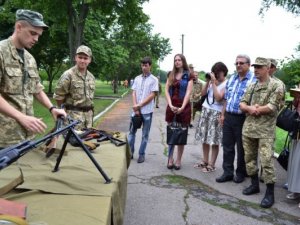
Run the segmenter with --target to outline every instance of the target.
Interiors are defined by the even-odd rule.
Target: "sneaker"
[[[287,194],[286,198],[292,200],[294,200],[300,198],[300,193],[290,193],[288,194]]]
[[[137,163],[143,163],[145,161],[145,157],[142,155],[140,155],[137,161]]]

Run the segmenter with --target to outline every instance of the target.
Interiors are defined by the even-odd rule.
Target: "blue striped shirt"
[[[226,112],[234,113],[237,114],[241,114],[243,113],[240,109],[239,105],[242,98],[249,84],[254,83],[256,80],[256,76],[255,78],[254,74],[250,71],[249,70],[245,77],[241,80],[239,79],[239,75],[237,74],[232,75],[229,79],[226,85],[225,94],[224,98],[227,102],[226,108]]]
[[[136,96],[137,104],[141,103],[144,99],[145,99],[153,92],[158,92],[159,89],[158,84],[158,80],[154,75],[150,74],[146,76],[140,75],[136,77],[132,86],[132,90],[136,91]],[[152,113],[153,112],[154,104],[154,98],[153,100],[148,103],[148,104],[141,107],[141,113],[144,114]]]

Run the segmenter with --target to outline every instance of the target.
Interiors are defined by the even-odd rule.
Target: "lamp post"
[[[184,34],[182,34],[181,43],[182,41],[182,54],[184,54]]]

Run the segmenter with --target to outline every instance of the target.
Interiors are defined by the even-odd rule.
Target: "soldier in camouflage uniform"
[[[55,108],[43,90],[44,88],[41,83],[35,59],[25,48],[31,49],[43,32],[48,27],[43,21],[43,17],[40,13],[28,10],[21,9],[16,11],[16,17],[15,28],[12,36],[7,39],[0,42],[0,125],[1,129],[0,140],[0,149],[11,145],[16,144],[22,141],[34,138],[34,134],[41,133],[45,131],[46,126],[42,119],[34,117],[33,102],[34,97],[45,107],[47,107],[55,118],[59,115],[67,116],[65,111]]]
[[[68,114],[74,119],[82,121],[75,129],[91,128],[93,124],[93,102],[95,87],[95,79],[93,75],[86,69],[91,62],[92,52],[90,48],[86,46],[82,45],[77,48],[75,59],[76,65],[63,73],[63,74],[59,80],[55,89],[54,98],[59,106],[63,104]]]
[[[242,136],[243,140],[243,145],[245,152],[245,158],[247,173],[251,178],[251,185],[243,190],[243,194],[248,195],[259,193],[259,186],[257,162],[259,153],[264,175],[265,182],[267,186],[266,194],[261,202],[261,207],[268,208],[272,206],[274,202],[274,184],[276,180],[272,158],[273,152],[273,146],[275,137],[276,121],[277,116],[284,91],[282,87],[279,83],[269,76],[270,62],[267,58],[258,57],[253,65],[254,67],[254,72],[257,79],[256,83],[249,85],[244,96],[241,101],[240,106],[241,110],[246,113],[246,119],[243,126]]]
[[[193,82],[194,85],[193,86],[192,92],[190,97],[190,101],[192,106],[192,117],[191,121],[193,121],[195,117],[196,111],[197,113],[197,108],[194,107],[196,102],[198,102],[199,99],[200,101],[202,89],[204,85],[202,81],[199,79],[198,78],[198,74],[194,71],[194,67],[193,64],[189,64],[190,73],[194,74],[195,78],[195,80]],[[193,126],[191,123],[190,125],[191,129]]]
[[[276,60],[272,58],[267,59],[270,60],[271,64],[269,72],[269,76],[271,77],[281,85],[284,91],[283,97],[281,101],[280,102],[280,109],[282,109],[284,107],[285,103],[285,94],[286,90],[285,85],[282,81],[283,80],[281,80],[274,75],[277,69],[277,64],[278,64]],[[262,182],[264,182],[264,177],[263,170],[261,167],[260,180]],[[274,144],[273,149],[275,149],[275,141]]]

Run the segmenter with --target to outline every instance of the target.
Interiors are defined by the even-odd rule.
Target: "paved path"
[[[250,178],[240,184],[229,182],[221,184],[215,182],[215,179],[222,174],[222,151],[220,151],[217,163],[217,170],[212,173],[204,173],[197,169],[193,168],[193,164],[199,161],[202,154],[201,145],[194,142],[194,128],[189,130],[188,143],[185,149],[182,162],[182,169],[178,171],[172,170],[168,170],[166,167],[167,160],[165,138],[166,125],[164,120],[166,104],[165,99],[161,96],[160,103],[160,108],[154,110],[152,128],[151,127],[150,138],[146,153],[146,161],[140,165],[136,161],[138,156],[136,152],[134,158],[131,162],[128,172],[127,202],[125,212],[124,225],[196,225],[209,224],[213,225],[246,224],[299,224],[300,210],[296,201],[290,201],[285,198],[287,191],[281,188],[285,181],[286,173],[275,161],[277,169],[278,181],[275,187],[275,205],[270,209],[263,209],[258,206],[264,195],[265,189],[265,185],[261,184],[261,193],[251,196],[246,196],[242,195],[242,190],[250,184]],[[101,117],[99,127],[106,130],[128,132],[131,103],[131,93],[119,101],[111,110]],[[141,138],[140,129],[137,134],[136,143],[136,149],[138,149]]]

